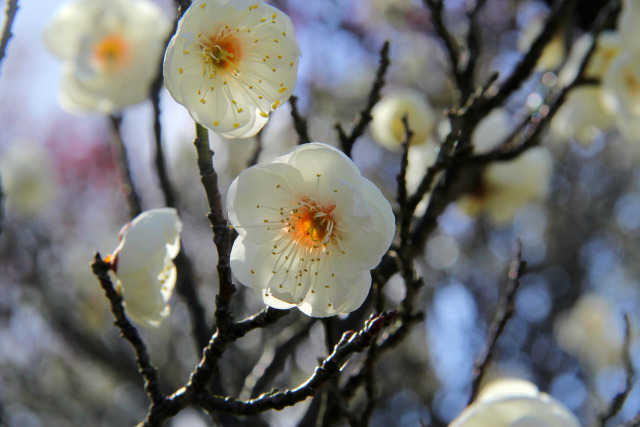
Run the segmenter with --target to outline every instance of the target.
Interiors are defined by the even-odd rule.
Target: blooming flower
[[[289,17],[274,7],[263,4],[261,0],[196,0],[189,8],[178,23],[178,28],[167,49],[164,61],[164,73],[166,87],[177,102],[185,106],[194,120],[200,124],[226,137],[248,137],[256,134],[266,123],[270,113],[290,97],[296,82],[296,76],[300,52]]]
[[[422,144],[428,140],[435,127],[436,115],[421,93],[414,91],[405,90],[388,95],[375,105],[372,111],[371,131],[374,140],[383,146],[391,150],[400,150],[405,138],[405,129],[402,119],[406,114],[409,127],[413,133],[410,143],[412,145]]]
[[[474,191],[464,196],[458,201],[458,205],[470,215],[478,215],[485,211],[495,224],[505,224],[513,218],[521,206],[530,201],[543,199],[548,194],[552,170],[552,158],[547,149],[543,147],[537,147],[528,150],[515,159],[505,162],[496,162],[491,164],[484,170],[483,174]],[[486,152],[494,148],[506,138],[511,132],[510,118],[505,110],[497,109],[480,122],[472,135],[471,139],[476,152]]]
[[[370,289],[371,277],[369,270],[375,267],[389,247],[395,232],[395,219],[389,204],[377,187],[361,175],[354,163],[340,151],[326,144],[310,143],[298,147],[277,158],[270,164],[258,165],[245,170],[232,183],[227,194],[227,207],[230,222],[239,233],[231,251],[231,269],[240,282],[253,288],[267,305],[280,309],[287,309],[296,306],[308,316],[325,317],[353,311],[362,305]]]
[[[468,407],[451,423],[448,427],[508,427],[525,426],[548,427],[579,427],[580,425],[576,417],[569,410],[553,397],[540,391],[532,382],[513,378],[503,378],[487,384],[481,391],[476,401]]]
[[[71,111],[91,111],[110,113],[143,101],[148,97],[151,82],[156,74],[165,39],[170,28],[169,20],[158,6],[147,0],[81,0],[64,5],[56,14],[44,33],[45,41],[52,52],[65,61],[59,95],[62,106]]]
[[[180,249],[180,235],[182,224],[174,208],[162,208],[145,211],[128,224],[124,226],[120,233],[120,244],[105,261],[110,262],[113,270],[118,280],[117,287],[124,299],[124,304],[127,315],[139,324],[156,327],[170,314],[168,302],[176,282],[177,272],[173,261]]]

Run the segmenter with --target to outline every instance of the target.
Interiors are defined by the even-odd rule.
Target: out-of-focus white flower
[[[549,41],[543,50],[536,64],[537,70],[553,70],[561,65],[565,55],[564,38],[562,32],[559,31],[554,34],[553,38]],[[528,51],[535,40],[544,28],[545,17],[532,18],[526,27],[524,27],[518,39],[518,49],[522,52]]]
[[[568,352],[579,358],[588,368],[595,372],[606,366],[620,362],[621,358],[623,337],[620,326],[616,321],[615,312],[611,304],[601,297],[594,294],[590,294],[581,296],[572,309],[561,314],[555,324],[554,331],[560,345]]]
[[[256,134],[266,123],[270,113],[290,97],[295,85],[300,52],[291,21],[287,15],[272,6],[266,5],[260,0],[196,0],[188,9],[179,22],[177,31],[168,46],[164,61],[164,75],[166,87],[177,102],[185,106],[194,120],[200,124],[226,137],[248,137]]]
[[[622,51],[623,47],[621,38],[618,32],[614,31],[604,31],[599,34],[596,44],[596,47],[589,60],[582,76],[588,79],[601,79],[609,68],[613,60]],[[566,63],[560,71],[558,77],[558,81],[561,86],[566,86],[572,82],[576,77],[583,59],[590,49],[593,38],[592,34],[584,34],[574,43],[568,56]]]
[[[172,294],[177,278],[177,271],[173,261],[180,249],[180,235],[183,225],[174,208],[161,208],[146,211],[137,216],[133,221],[124,226],[120,233],[120,244],[105,261],[110,262],[113,270],[118,279],[117,288],[122,294],[127,315],[139,324],[157,327],[170,313],[168,301]]]
[[[476,401],[468,407],[448,426],[451,427],[555,427],[580,427],[579,421],[563,404],[551,396],[542,392],[531,382],[514,378],[503,378],[487,384],[481,391]]]
[[[460,198],[457,204],[467,213],[474,216],[486,212],[495,224],[505,224],[513,218],[521,206],[532,200],[540,200],[546,197],[548,193],[552,169],[552,158],[546,148],[538,147],[526,151],[515,159],[507,162],[495,162],[487,167],[473,192]],[[497,109],[480,122],[473,134],[471,140],[476,152],[483,153],[497,147],[511,132],[508,113],[502,109]]]
[[[638,51],[623,51],[615,58],[605,75],[602,84],[602,99],[603,105],[612,116],[620,132],[627,138],[634,141],[640,141],[640,50]]]
[[[81,0],[66,4],[58,11],[45,31],[45,41],[52,52],[65,61],[59,95],[61,106],[71,111],[93,111],[109,113],[143,101],[148,97],[151,83],[157,73],[164,43],[170,28],[170,21],[155,3],[145,0]]]
[[[280,309],[296,307],[311,317],[326,317],[350,312],[361,306],[369,292],[371,281],[370,269],[375,267],[389,247],[395,232],[395,220],[390,205],[376,186],[361,175],[354,163],[341,151],[323,143],[310,143],[297,147],[268,164],[254,166],[242,172],[230,186],[227,197],[227,205],[229,220],[239,234],[233,246],[231,256],[231,269],[240,282],[253,288],[267,305]]]
[[[422,144],[427,141],[434,129],[436,122],[436,116],[432,108],[422,94],[416,91],[404,90],[386,96],[373,107],[372,114],[371,130],[374,140],[383,146],[391,150],[400,150],[405,139],[405,130],[402,119],[406,114],[409,127],[413,133],[410,145]]]
[[[618,18],[617,27],[621,35],[624,44],[627,49],[636,50],[640,50],[640,27],[638,24],[640,21],[640,3],[636,0],[623,0],[621,9]]]
[[[6,202],[7,210],[19,216],[31,216],[36,215],[44,209],[54,199],[58,188],[55,183],[56,181],[50,157],[46,155],[45,149],[23,141],[15,141],[0,152],[0,166],[1,188],[5,198],[2,203]]]
[[[601,100],[601,91],[599,86],[585,86],[572,89],[565,102],[560,108],[552,120],[550,128],[551,134],[554,138],[563,141],[574,139],[585,145],[590,145],[593,140],[601,133],[606,131],[611,128],[614,123],[613,119],[603,107]]]

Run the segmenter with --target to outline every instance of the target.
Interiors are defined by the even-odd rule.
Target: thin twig
[[[121,173],[121,177],[123,182],[122,189],[127,199],[129,209],[130,217],[133,218],[140,214],[142,210],[139,196],[133,181],[126,147],[123,140],[121,131],[122,117],[119,115],[109,115],[110,121],[113,131],[112,148]]]
[[[568,84],[550,97],[548,111],[544,116],[537,112],[526,119],[495,149],[487,153],[472,156],[463,160],[464,163],[484,165],[494,161],[508,161],[514,159],[527,150],[539,144],[543,131],[560,108],[571,90],[583,84],[584,80],[583,75],[591,58],[597,48],[597,35],[606,28],[607,23],[611,21],[620,10],[620,0],[614,0],[606,5],[600,12],[591,27],[589,32],[593,35],[590,46],[580,63],[575,78]],[[519,144],[513,144],[519,133],[523,141]]]
[[[487,112],[503,104],[510,95],[513,94],[532,73],[544,49],[551,40],[562,24],[565,16],[571,11],[577,0],[562,0],[554,3],[554,7],[546,21],[542,30],[532,44],[528,51],[515,67],[513,71],[503,83],[498,91],[494,96],[487,98],[478,105],[478,109]]]
[[[219,362],[228,345],[242,337],[250,331],[270,325],[289,313],[289,310],[279,310],[268,307],[259,313],[241,321],[232,324],[223,329],[219,328],[203,352],[203,358],[191,374],[187,385],[178,390],[158,405],[152,405],[149,409],[145,420],[138,426],[152,426],[161,425],[164,420],[176,414],[189,405],[202,398],[212,378],[217,371]]]
[[[348,136],[342,127],[338,122],[335,127],[344,153],[351,157],[352,148],[355,142],[364,132],[367,126],[372,119],[371,112],[373,108],[380,98],[380,92],[384,84],[385,75],[390,64],[389,55],[389,41],[386,41],[383,46],[380,52],[380,61],[376,76],[369,94],[367,103],[356,119],[355,125]]]
[[[518,240],[508,272],[508,281],[498,306],[487,336],[485,347],[474,363],[472,384],[470,397],[467,403],[469,405],[476,399],[483,379],[487,371],[487,369],[494,355],[497,343],[504,331],[515,310],[515,297],[520,285],[520,278],[524,273],[526,266],[526,262],[522,260],[522,244]]]
[[[625,313],[624,316],[625,332],[622,353],[623,365],[626,373],[625,388],[617,394],[612,400],[607,410],[600,414],[599,419],[602,427],[606,425],[607,421],[617,415],[624,405],[634,385],[636,376],[636,372],[631,359],[631,354],[630,350],[632,337],[633,335],[629,315]]]
[[[2,30],[0,41],[0,65],[5,56],[7,46],[9,41],[12,36],[12,27],[15,16],[18,10],[18,0],[7,0],[5,11],[5,18]]]
[[[414,132],[410,129],[407,115],[402,116],[402,122],[405,132],[405,137],[402,146],[403,151],[401,161],[401,168],[396,178],[397,184],[397,200],[400,210],[400,232],[401,246],[409,244],[411,220],[413,216],[413,210],[407,202],[407,196],[406,176],[408,165],[408,155],[410,142]]]
[[[449,31],[444,22],[443,15],[443,0],[423,0],[424,5],[429,9],[436,32],[445,44],[445,49],[451,65],[451,70],[457,86],[461,93],[471,93],[469,86],[472,82],[465,81],[461,64],[461,53],[462,49],[453,35]],[[467,98],[463,94],[462,98]]]
[[[213,154],[209,145],[208,129],[196,123],[196,137],[193,141],[197,151],[197,160],[210,211],[207,215],[214,235],[214,241],[218,254],[217,270],[219,279],[219,292],[216,298],[216,319],[218,328],[224,328],[232,324],[234,318],[229,306],[232,295],[236,292],[236,288],[232,281],[230,265],[231,237],[230,229],[225,217],[222,199],[218,186],[217,174],[213,166],[212,158]]]
[[[276,348],[269,364],[264,370],[253,386],[250,397],[255,398],[265,391],[270,383],[271,384],[278,374],[284,369],[286,361],[289,357],[293,355],[294,351],[303,340],[307,338],[311,328],[316,322],[309,321],[288,339]]]
[[[293,95],[290,98],[291,111],[291,115],[293,119],[295,129],[298,135],[298,144],[302,144],[311,142],[308,132],[307,122],[305,118],[300,114],[297,107],[298,98]]]
[[[203,409],[209,412],[216,411],[232,413],[238,415],[249,415],[271,409],[281,410],[287,406],[291,406],[315,394],[320,387],[340,372],[341,368],[353,353],[360,352],[369,347],[383,326],[393,315],[389,313],[384,313],[373,317],[365,323],[365,327],[357,333],[350,331],[345,332],[333,351],[322,363],[308,380],[295,389],[282,392],[264,394],[255,399],[245,401],[215,396],[209,396],[203,397],[199,404]]]
[[[153,405],[159,404],[164,400],[164,396],[160,391],[156,369],[151,365],[148,352],[144,343],[139,335],[137,330],[129,321],[125,314],[122,297],[116,291],[108,274],[111,266],[103,261],[99,253],[95,253],[94,260],[92,267],[93,273],[98,279],[111,305],[111,310],[115,319],[115,324],[120,330],[121,336],[131,344],[135,352],[138,369],[144,380],[144,386],[145,390],[151,399]]]

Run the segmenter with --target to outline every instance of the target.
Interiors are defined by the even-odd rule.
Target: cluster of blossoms
[[[91,111],[110,113],[120,110],[124,107],[144,101],[148,96],[151,84],[158,71],[158,65],[161,58],[166,37],[170,28],[170,21],[156,4],[147,0],[82,0],[64,5],[56,14],[44,34],[45,42],[53,53],[64,61],[63,75],[59,91],[60,104],[69,111]]]
[[[298,147],[275,159],[272,164],[257,165],[242,172],[231,184],[227,197],[227,206],[230,222],[239,234],[233,246],[231,256],[231,269],[240,282],[253,288],[268,306],[281,309],[296,307],[309,316],[324,317],[350,312],[361,306],[369,292],[371,281],[370,270],[376,267],[391,244],[395,231],[395,218],[388,202],[375,185],[361,175],[354,163],[342,152],[326,144],[310,143]]]
[[[127,315],[141,325],[157,327],[170,313],[168,302],[173,292],[177,277],[177,271],[173,261],[180,249],[180,235],[183,225],[174,208],[160,208],[143,212],[123,227],[120,233],[120,243],[111,255],[105,258],[118,280],[117,289],[122,294]]]
[[[601,83],[575,88],[552,121],[552,134],[561,139],[575,138],[579,142],[589,144],[597,134],[606,131],[615,125],[624,137],[631,141],[640,141],[640,42],[637,23],[640,19],[640,3],[634,0],[623,0],[618,22],[617,29],[601,33],[596,41],[596,48],[582,77]],[[559,78],[560,84],[567,84],[575,77],[579,65],[592,42],[592,36],[586,34],[574,44],[567,63],[560,72]]]
[[[559,401],[547,394],[542,392],[531,382],[513,378],[503,378],[487,384],[481,391],[476,401],[468,407],[451,423],[448,427],[514,427],[518,426],[555,427],[579,427],[580,425],[576,417]]]
[[[165,55],[164,70],[165,84],[174,99],[185,107],[196,122],[226,137],[247,137],[255,135],[268,121],[269,114],[290,97],[295,86],[300,52],[289,17],[277,9],[258,0],[197,0],[187,10],[178,24],[177,32],[170,42]]]

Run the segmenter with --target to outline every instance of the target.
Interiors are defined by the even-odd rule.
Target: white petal
[[[182,223],[178,217],[175,208],[162,208],[146,211],[136,217],[124,231],[121,242],[116,251],[118,259],[117,274],[124,275],[138,271],[149,263],[155,262],[159,259],[164,260],[165,256],[175,257],[179,249],[179,235],[182,229]]]
[[[293,149],[273,161],[277,163],[287,163],[300,170],[307,186],[315,187],[318,180],[318,175],[324,176],[325,179],[336,180],[342,180],[356,186],[360,186],[361,175],[358,169],[353,162],[341,151],[334,147],[320,143],[308,143]]]
[[[289,165],[279,164],[270,164],[268,165],[257,165],[244,171],[233,181],[227,194],[227,207],[229,220],[239,233],[255,243],[263,243],[274,238],[282,227],[280,211],[282,207],[294,208],[296,189],[295,185],[301,181],[299,171]]]

